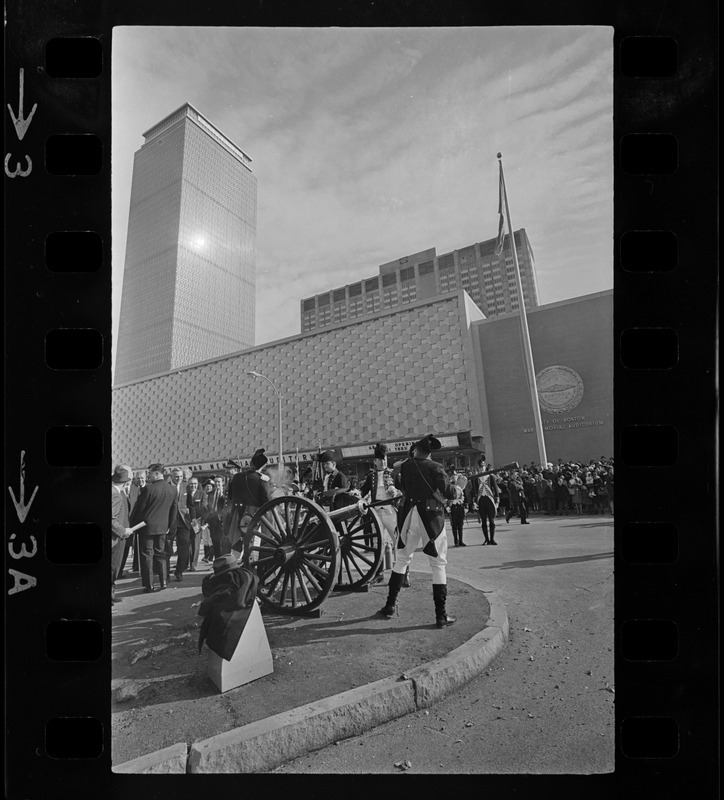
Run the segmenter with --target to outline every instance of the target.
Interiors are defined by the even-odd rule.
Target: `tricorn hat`
[[[251,463],[256,469],[260,468],[264,466],[268,463],[268,459],[265,454],[265,451],[262,447],[261,449],[257,449],[251,459]]]
[[[377,443],[374,448],[374,459],[383,459],[387,456],[388,452],[388,447],[383,443]]]
[[[216,558],[213,562],[213,568],[214,574],[219,574],[235,567],[238,566],[237,559],[233,554],[227,554]]]
[[[229,460],[223,465],[225,469],[233,468],[241,470],[241,466],[238,463],[231,459],[227,459]]]
[[[337,462],[338,460],[337,453],[336,455],[335,451],[330,449],[323,452],[319,454],[318,458],[321,463],[328,462]]]
[[[441,442],[431,434],[429,434],[421,439],[415,444],[415,448],[423,452],[428,453],[441,449]]]

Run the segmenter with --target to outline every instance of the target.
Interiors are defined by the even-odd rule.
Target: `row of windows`
[[[309,311],[315,307],[315,300],[318,307],[325,306],[332,302],[344,301],[346,291],[350,299],[362,295],[362,286],[364,282],[365,295],[380,291],[380,277],[383,290],[397,286],[397,273],[392,272],[349,286],[347,290],[343,288],[302,300],[302,311]],[[494,267],[488,271],[482,268],[482,277],[480,268],[475,264],[460,267],[460,281],[463,288],[478,286],[481,278],[486,287],[501,285],[503,280],[502,271]],[[443,293],[456,290],[458,286],[457,273],[453,262],[445,257],[439,257],[439,291]],[[414,281],[414,266],[400,271],[400,291],[403,284]],[[433,261],[418,266],[420,276],[434,272]],[[506,269],[506,280],[515,280],[515,267],[511,266]],[[526,269],[528,265],[524,263],[522,277],[525,281],[528,277]]]
[[[360,297],[346,305],[340,303],[331,307],[327,306],[320,310],[318,318],[314,310],[304,311],[302,319],[302,331],[305,332],[332,324],[337,324],[366,315],[378,313],[381,307],[386,309],[413,302],[417,299],[417,285],[411,282],[402,286],[399,295],[396,289],[385,291],[381,298],[379,292],[366,296],[364,300]],[[479,286],[471,286],[469,294],[476,303],[483,304],[485,313],[498,312],[519,308],[518,301],[501,289],[483,296]],[[524,293],[525,301],[529,303],[529,294]]]

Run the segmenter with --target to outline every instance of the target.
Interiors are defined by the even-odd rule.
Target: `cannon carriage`
[[[363,590],[377,573],[383,558],[382,524],[373,506],[394,503],[392,499],[370,504],[362,502],[328,511],[309,498],[299,495],[284,495],[271,500],[258,509],[247,525],[243,540],[242,564],[255,570],[259,578],[258,597],[265,607],[284,615],[301,616],[317,610],[333,590]]]

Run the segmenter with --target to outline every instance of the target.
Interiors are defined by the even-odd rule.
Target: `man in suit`
[[[192,475],[187,483],[186,505],[188,509],[188,513],[191,527],[188,571],[196,571],[198,561],[201,542],[201,532],[200,534],[202,508],[204,493],[199,484],[199,480]]]
[[[138,571],[138,555],[137,534],[134,534],[125,539],[123,552],[117,577],[117,579],[122,579],[128,576],[124,571],[127,563],[129,552],[132,545],[134,549],[132,565],[134,571]],[[132,480],[123,490],[128,505],[129,513],[129,519],[140,493],[140,487]]]
[[[153,584],[153,574],[157,574],[159,581],[159,589],[165,589],[167,577],[165,551],[166,535],[176,522],[178,511],[177,492],[164,478],[164,465],[157,463],[148,467],[148,481],[135,506],[131,517],[132,527],[141,522],[146,523],[139,531],[139,542],[141,577],[145,593],[155,592]]]
[[[188,569],[192,531],[191,520],[187,503],[187,483],[184,479],[183,468],[176,467],[171,470],[171,486],[176,494],[177,510],[177,515],[166,538],[165,547],[167,569],[165,570],[170,580],[170,561],[173,554],[174,540],[176,544],[176,564],[174,572],[174,580],[180,583],[183,579],[183,573]]]
[[[415,444],[412,457],[402,463],[400,471],[401,487],[406,496],[400,513],[401,527],[398,547],[402,544],[388,584],[388,597],[385,605],[379,613],[390,620],[397,612],[397,597],[402,586],[405,571],[411,562],[415,551],[421,543],[426,542],[423,551],[428,557],[432,573],[433,593],[437,627],[441,628],[455,622],[455,618],[448,615],[446,611],[447,584],[446,575],[447,533],[446,535],[444,509],[447,499],[453,499],[454,493],[451,489],[442,466],[431,459],[431,451],[440,449],[442,443],[432,435],[428,435]]]
[[[232,543],[223,541],[223,511],[226,501],[223,477],[218,476],[214,478],[214,486],[212,490],[205,498],[205,502],[202,512],[202,523],[208,525],[215,559],[230,553]]]
[[[125,492],[132,479],[132,470],[123,464],[115,467],[111,480],[111,493],[112,515],[111,525],[112,537],[111,562],[111,604],[121,602],[121,598],[115,598],[115,581],[119,573],[123,554],[125,541],[129,539],[133,533],[130,526],[128,503]]]

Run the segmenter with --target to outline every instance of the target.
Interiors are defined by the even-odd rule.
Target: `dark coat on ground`
[[[132,527],[143,520],[147,524],[138,532],[148,535],[162,535],[175,528],[177,509],[176,490],[164,480],[149,482],[141,493],[131,515]]]
[[[256,596],[259,579],[255,572],[239,565],[218,574],[207,575],[202,581],[202,591],[204,598],[200,605],[198,614],[204,618],[199,635],[199,653],[205,641],[210,649],[224,659],[231,660],[250,614]]]

